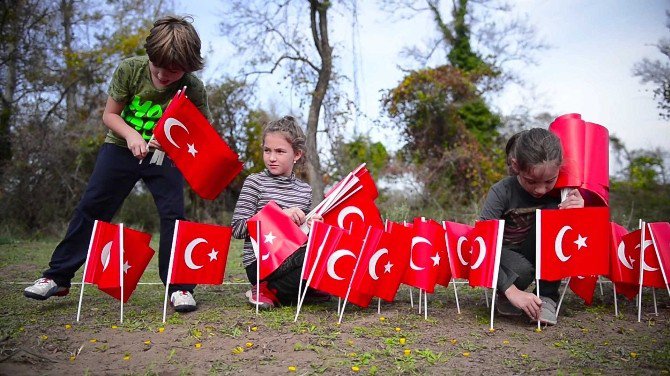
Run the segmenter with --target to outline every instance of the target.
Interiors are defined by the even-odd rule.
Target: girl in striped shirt
[[[244,183],[232,217],[233,236],[238,239],[245,239],[243,253],[243,263],[249,280],[253,286],[256,282],[256,260],[249,236],[246,221],[258,212],[270,201],[275,201],[292,220],[299,226],[305,222],[305,215],[312,207],[312,191],[310,186],[295,176],[294,167],[304,163],[306,149],[304,132],[293,117],[286,116],[278,120],[267,123],[264,128],[262,136],[263,160],[266,168],[262,172],[249,175]],[[255,286],[246,293],[250,303],[266,309],[281,304],[290,304],[296,301],[301,278],[300,274],[304,257],[305,247],[302,247],[292,255],[274,272],[260,283],[258,297]]]

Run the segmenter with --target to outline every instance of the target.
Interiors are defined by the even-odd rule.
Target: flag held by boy
[[[221,193],[243,168],[242,164],[238,159],[238,155],[229,147],[194,104],[186,96],[185,91],[181,90],[174,97],[154,129],[154,135],[165,151],[173,161],[193,190],[203,198],[213,200]]]

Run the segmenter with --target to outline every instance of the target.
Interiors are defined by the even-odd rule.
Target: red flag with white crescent
[[[120,252],[118,239],[119,226],[107,222],[96,220],[92,237],[90,249],[88,255],[85,269],[84,282],[93,284],[97,284],[102,272],[108,268],[110,259],[113,256],[117,258]]]
[[[444,221],[443,225],[445,229],[446,244],[451,272],[454,278],[468,279],[470,267],[470,256],[471,246],[469,238],[474,227],[460,223]]]
[[[314,288],[328,293],[341,298],[345,298],[350,284],[357,261],[360,256],[363,245],[365,233],[348,233],[344,232],[335,246],[331,247],[330,252],[327,253],[324,251],[316,265],[313,277],[310,285]],[[348,300],[357,305],[364,307],[368,305],[371,298],[363,296],[355,292],[349,294]]]
[[[504,229],[505,220],[487,220],[476,222],[474,228],[471,232],[469,237],[472,251],[470,260],[469,285],[490,288],[495,287],[497,282]]]
[[[389,222],[387,226],[387,231],[382,234],[376,249],[370,258],[367,264],[367,269],[363,279],[359,284],[359,291],[364,294],[376,296],[389,302],[393,301],[405,272],[409,264],[409,254],[406,250],[410,249],[413,233],[412,229],[397,223]]]
[[[248,230],[253,247],[261,252],[259,257],[257,254],[257,259],[260,259],[259,266],[260,271],[259,278],[263,280],[277,269],[285,260],[302,246],[306,242],[307,238],[305,234],[286,214],[277,203],[271,200],[257,213],[247,220]],[[257,238],[259,234],[261,238]]]
[[[119,300],[121,299],[121,282],[119,276],[122,269],[123,275],[123,301],[126,303],[136,288],[143,273],[155,252],[149,245],[151,238],[150,234],[131,229],[123,226],[123,262],[122,267],[120,264],[121,260],[118,253],[121,252],[120,243],[118,236],[120,225],[110,225],[116,227],[116,238],[110,249],[109,256],[105,267],[105,263],[103,263],[103,269],[100,273],[97,283],[98,288],[102,291]]]
[[[348,231],[365,233],[368,226],[372,226],[383,230],[384,226],[379,211],[373,199],[366,195],[360,192],[356,193],[343,201],[322,215],[324,222],[330,225],[339,227]]]
[[[169,284],[207,284],[218,285],[223,282],[232,231],[231,227],[199,223],[179,220],[175,226],[175,239],[173,244],[172,265]]]
[[[441,273],[441,269],[448,265],[448,261],[446,255],[446,246],[444,246],[444,230],[438,223],[432,220],[423,220],[420,218],[415,218],[412,227],[414,234],[411,242],[409,251],[410,257],[409,262],[409,266],[405,271],[402,282],[405,284],[422,289],[429,293],[433,293],[435,284],[436,284]]]
[[[562,210],[554,209],[537,210],[536,219],[536,278],[546,280],[559,280],[565,277],[591,275],[607,275],[609,271],[609,247],[611,228],[609,222],[609,209],[605,207],[595,207],[591,208],[567,209]]]
[[[173,161],[193,190],[202,198],[214,200],[242,170],[243,166],[237,155],[220,136],[200,111],[186,96],[185,92],[180,91],[175,96],[158,122],[154,130],[154,136],[164,150]]]

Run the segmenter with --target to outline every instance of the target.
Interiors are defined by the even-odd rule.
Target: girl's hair
[[[266,135],[270,133],[281,133],[291,145],[295,153],[296,152],[301,151],[303,155],[297,160],[296,165],[301,165],[304,163],[306,154],[306,137],[302,129],[298,124],[295,118],[291,116],[285,116],[280,119],[268,122],[263,128],[262,139],[264,144]]]
[[[522,171],[528,171],[532,166],[548,162],[554,162],[559,166],[563,163],[562,148],[559,138],[554,134],[546,129],[538,128],[532,128],[532,129],[520,132],[512,136],[508,141],[505,150],[506,151],[508,171],[511,175],[515,175]],[[516,161],[519,171],[515,171],[512,167],[512,158]]]
[[[180,70],[186,72],[193,72],[202,69],[204,65],[204,61],[200,54],[201,46],[201,41],[195,29],[192,24],[193,20],[190,16],[182,17],[166,16],[156,20],[144,45],[145,49],[150,60],[155,66],[166,69],[171,69]]]

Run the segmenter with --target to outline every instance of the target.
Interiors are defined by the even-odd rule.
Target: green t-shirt
[[[149,60],[147,56],[139,56],[125,59],[119,65],[113,75],[108,91],[108,95],[117,102],[126,103],[121,115],[125,122],[139,132],[145,140],[149,141],[153,133],[153,129],[169,103],[178,90],[186,86],[186,93],[188,97],[204,116],[211,121],[212,117],[208,106],[206,90],[201,80],[191,73],[187,73],[178,81],[163,89],[157,89],[153,84],[149,69]],[[110,129],[106,137],[105,142],[127,147],[127,141]]]

